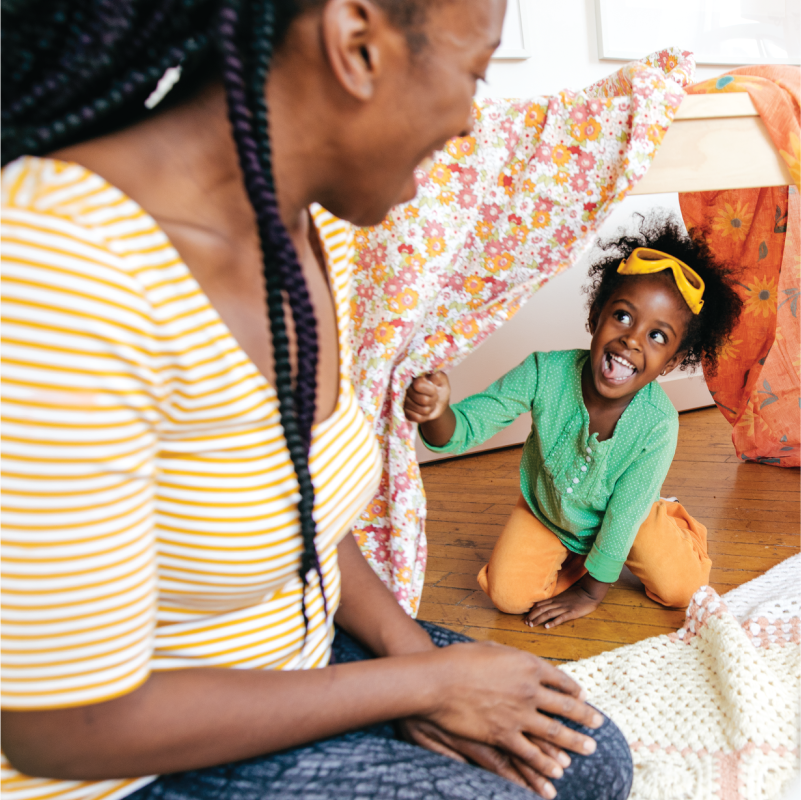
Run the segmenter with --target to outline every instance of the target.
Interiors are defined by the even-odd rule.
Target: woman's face
[[[427,41],[419,52],[410,52],[403,33],[395,30],[395,38],[387,37],[379,56],[384,62],[370,98],[363,103],[341,149],[348,176],[323,204],[335,214],[359,225],[378,224],[395,204],[411,201],[416,193],[415,168],[453,137],[468,134],[472,128],[472,101],[478,81],[485,76],[491,55],[499,43],[507,0],[448,0],[430,5],[423,30]]]

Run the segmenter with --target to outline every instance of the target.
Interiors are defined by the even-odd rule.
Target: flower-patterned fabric
[[[426,170],[418,173],[419,190],[415,201],[395,209],[380,226],[356,231],[357,254],[352,303],[353,379],[362,409],[374,427],[384,458],[384,473],[378,493],[353,529],[363,554],[409,614],[417,614],[426,565],[425,496],[414,448],[415,426],[406,420],[402,409],[406,388],[415,376],[452,367],[509,318],[549,279],[578,260],[612,209],[644,175],[683,98],[683,87],[692,81],[694,62],[689,53],[670,49],[631,64],[585,90],[531,100],[484,100],[474,103],[474,132],[449,142]]]
[[[800,329],[798,311],[801,241],[799,226],[799,136],[801,124],[799,117],[799,68],[787,66],[757,66],[737,69],[720,77],[690,87],[690,94],[748,91],[796,185],[791,194],[786,186],[683,194],[679,198],[686,227],[703,237],[718,260],[739,270],[737,289],[744,303],[743,312],[723,351],[716,376],[705,375],[718,408],[733,427],[732,440],[740,459],[786,467],[798,467],[801,461],[801,376],[799,354]]]

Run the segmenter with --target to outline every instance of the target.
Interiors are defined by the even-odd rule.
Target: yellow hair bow
[[[705,288],[704,282],[696,272],[682,261],[670,255],[660,251],[648,248],[636,248],[626,260],[622,261],[617,271],[621,274],[632,275],[652,274],[668,269],[672,270],[677,287],[693,314],[698,314],[703,306],[704,302],[702,298]]]

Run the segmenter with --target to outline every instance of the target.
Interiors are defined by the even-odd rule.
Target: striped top
[[[297,514],[298,487],[281,428],[276,393],[241,349],[165,235],[139,206],[98,176],[77,165],[26,156],[3,169],[3,534],[2,705],[9,710],[49,709],[96,703],[133,691],[152,671],[204,666],[256,669],[305,669],[327,664],[340,588],[335,547],[375,493],[380,477],[380,455],[349,382],[349,284],[353,251],[350,227],[319,207],[311,208],[333,289],[339,334],[340,384],[335,413],[313,429],[310,468],[316,493],[314,514],[329,616],[325,618],[318,579],[312,572],[306,597],[309,631],[304,647],[299,568],[302,545]],[[2,792],[5,800],[118,798],[128,794],[152,778],[88,782],[28,778],[2,761]]]

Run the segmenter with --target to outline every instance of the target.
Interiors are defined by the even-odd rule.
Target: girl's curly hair
[[[716,375],[719,352],[728,339],[741,314],[742,302],[733,287],[734,270],[716,261],[703,239],[695,229],[691,229],[688,235],[679,221],[667,211],[657,210],[646,215],[636,214],[639,219],[636,232],[620,229],[618,238],[602,240],[597,244],[604,254],[589,267],[590,283],[583,289],[588,296],[587,306],[590,313],[587,328],[621,284],[632,277],[617,273],[621,260],[627,259],[636,248],[645,247],[655,249],[674,256],[695,270],[705,283],[704,305],[700,313],[692,316],[678,351],[687,351],[679,368],[683,370],[701,364],[708,375]],[[672,279],[673,273],[665,272]]]

